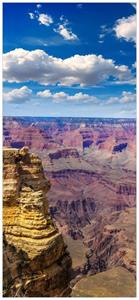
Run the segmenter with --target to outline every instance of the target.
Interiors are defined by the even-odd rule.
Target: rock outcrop
[[[87,259],[87,263],[84,270],[86,274],[93,274],[104,271],[111,268],[115,266],[117,267],[122,266],[130,272],[134,274],[134,277],[136,277],[136,208],[127,208],[123,210],[111,213],[108,217],[101,216],[93,226],[90,225],[90,228],[83,233],[89,239],[84,243],[88,246]]]
[[[116,267],[111,269],[104,272],[99,273],[93,276],[86,276],[79,280],[73,289],[72,294],[73,297],[135,297],[136,295],[136,288],[133,274],[132,274],[128,271],[122,267]]]
[[[69,280],[69,276],[71,265],[71,260],[62,236],[58,231],[48,212],[48,203],[46,194],[50,187],[50,182],[46,180],[44,175],[41,161],[37,155],[28,153],[28,148],[25,147],[20,150],[8,148],[4,148],[4,168],[3,207],[4,250],[4,273],[3,277],[4,287],[4,296],[27,296],[31,297],[38,296],[70,296]]]

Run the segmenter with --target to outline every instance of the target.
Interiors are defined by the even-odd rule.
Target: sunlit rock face
[[[44,175],[41,161],[37,155],[29,153],[27,146],[19,150],[17,149],[5,148],[3,158],[4,158],[3,185],[3,218],[4,240],[4,296],[29,296],[33,297],[38,296],[70,296],[69,279],[69,274],[71,266],[71,259],[66,249],[62,236],[58,231],[48,212],[48,203],[46,195],[50,187],[50,182],[46,179]]]
[[[135,297],[136,295],[136,288],[133,274],[132,274],[122,267],[115,267],[111,269],[104,272],[101,272],[93,276],[87,276],[78,281],[76,285],[74,287],[72,292],[72,296],[75,297]]]

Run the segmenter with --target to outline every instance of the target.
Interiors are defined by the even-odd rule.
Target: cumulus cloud
[[[33,12],[29,12],[28,14],[31,20],[32,20],[36,19],[39,23],[40,25],[49,26],[52,24],[53,24],[53,20],[51,16],[45,13],[38,13],[40,12],[36,10]],[[37,8],[41,8],[41,5],[39,4],[37,4]]]
[[[122,38],[126,40],[128,42],[135,42],[136,44],[136,15],[132,15],[127,18],[124,17],[120,19],[118,19],[115,25],[114,30],[116,34],[117,38]]]
[[[54,29],[54,31],[58,33],[66,40],[70,40],[75,41],[73,40],[78,40],[78,39],[77,35],[73,33],[71,29],[67,28],[62,24],[60,24],[58,28],[59,29]]]
[[[61,24],[58,25],[58,28],[54,28],[54,31],[59,34],[66,40],[72,41],[77,40],[78,40],[78,39],[77,35],[73,33],[71,28],[69,27],[69,23],[68,19],[65,18],[63,14],[60,18]]]
[[[121,96],[119,97],[115,96],[117,97],[110,97],[107,102],[107,104],[115,104],[113,103],[117,104],[115,103],[123,104],[132,103],[136,101],[136,94],[131,92],[125,91],[123,91]]]
[[[84,94],[81,92],[77,93],[73,95],[70,95],[62,91],[61,92],[53,93],[52,94],[50,90],[43,90],[45,91],[38,92],[37,95],[38,96],[42,98],[49,99],[54,102],[57,103],[63,102],[84,103],[92,103],[96,104],[98,103],[98,99],[94,96],[88,94]]]
[[[71,28],[69,26],[69,21],[62,15],[60,18],[60,24],[58,24],[58,27],[53,29],[53,30],[64,38],[64,40],[73,41],[78,40],[78,39],[77,35],[73,33]],[[49,15],[45,13],[40,13],[37,10],[32,13],[33,12],[29,12],[28,14],[31,20],[32,20],[36,19],[39,23],[40,25],[49,26],[54,23],[53,18]],[[37,8],[39,8],[42,6],[39,4],[38,3]]]
[[[30,12],[28,14],[31,20],[32,18],[32,20],[35,19],[35,17],[34,13]]]
[[[93,95],[85,94],[81,92],[77,93],[73,95],[69,95],[69,94],[62,91],[61,92],[53,93],[49,90],[45,90],[37,93],[37,96],[44,99],[48,100],[48,99],[56,103],[67,102],[77,103],[82,104],[80,103],[88,104],[86,103],[95,104],[99,104],[103,105],[108,104],[123,104],[134,103],[136,100],[136,94],[131,92],[125,91],[123,91],[121,95],[118,97],[119,96],[114,97],[110,97],[106,100],[101,101],[103,100],[102,99],[94,96]]]
[[[24,86],[18,89],[14,89],[8,92],[4,92],[3,95],[3,99],[8,102],[21,104],[25,102],[30,100],[32,95],[32,90],[27,87],[28,86]]]
[[[56,84],[70,86],[77,84],[84,86],[91,85],[95,85],[105,81],[112,77],[115,79],[122,81],[130,81],[133,77],[130,70],[127,66],[123,65],[117,66],[112,59],[106,59],[101,55],[96,55],[92,54],[88,55],[75,55],[71,57],[64,59],[59,58],[50,56],[42,50],[36,50],[30,51],[18,48],[12,51],[8,52],[3,55],[3,77],[5,81],[12,82],[21,82],[34,81],[39,83],[43,85]]]
[[[28,86],[23,86],[23,87],[4,92],[3,97],[4,101],[15,104],[22,104],[26,102],[33,101],[31,102],[35,105],[39,99],[39,103],[41,106],[41,99],[44,99],[45,102],[50,101],[54,103],[61,104],[59,103],[76,104],[80,105],[82,104],[86,105],[88,104],[96,106],[100,105],[101,107],[107,105],[113,105],[117,104],[120,105],[124,105],[125,109],[130,109],[129,105],[127,104],[135,104],[136,98],[136,94],[132,92],[127,91],[123,91],[121,95],[120,96],[110,97],[106,99],[105,100],[100,97],[96,97],[96,96],[85,93],[79,92],[71,95],[61,90],[60,92],[52,92],[51,90],[47,89],[40,91],[33,95],[32,90],[27,87]]]
[[[40,25],[41,24],[46,26],[50,26],[53,22],[53,21],[52,17],[46,14],[42,13],[38,15],[38,20]]]

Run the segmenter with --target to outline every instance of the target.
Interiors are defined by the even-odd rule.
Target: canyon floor
[[[31,151],[36,154],[42,159],[44,171],[46,176],[51,182],[51,187],[48,193],[49,211],[68,247],[72,261],[71,282],[72,296],[110,297],[122,297],[135,296],[136,292],[136,123],[134,119],[69,118],[6,117],[4,117],[3,134],[3,143],[5,147],[20,148],[27,145]]]

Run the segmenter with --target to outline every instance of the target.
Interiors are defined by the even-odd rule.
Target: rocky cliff
[[[84,265],[84,268],[81,269],[82,277],[73,280],[71,284],[73,284],[72,295],[74,297],[136,297],[136,223],[136,212],[135,208],[127,208],[124,210],[116,211],[106,216],[102,215],[89,225],[84,228],[83,233],[85,238],[84,241],[84,245],[89,248],[86,254],[87,261]]]
[[[20,148],[26,145],[30,150],[41,158],[43,163],[44,173],[51,182],[51,188],[48,192],[49,208],[49,212],[57,227],[64,237],[65,242],[72,258],[72,271],[70,285],[74,290],[72,296],[77,295],[102,295],[101,283],[107,286],[104,295],[109,295],[109,289],[115,285],[115,277],[118,285],[122,282],[123,289],[121,293],[121,284],[119,291],[120,296],[130,295],[128,282],[133,278],[135,286],[136,261],[135,239],[135,218],[136,196],[136,124],[135,120],[119,119],[103,120],[105,119],[89,119],[83,120],[79,118],[56,118],[8,117],[4,119],[4,146]],[[8,246],[6,239],[4,246],[10,254],[9,259],[13,258],[13,262],[22,260],[23,250],[20,252],[21,256],[16,260],[12,257],[16,257],[16,247]],[[85,290],[80,293],[80,288],[85,277]],[[113,277],[111,286],[107,285],[112,271]],[[7,278],[11,275],[7,267],[5,270]],[[99,282],[99,286],[92,289],[95,283]],[[86,277],[89,281],[90,287],[86,284]],[[122,275],[127,280],[121,281],[121,280]],[[79,281],[79,286],[75,284]],[[60,281],[62,277],[58,277]]]
[[[85,268],[85,273],[89,274],[93,274],[104,271],[113,267],[123,267],[136,276],[136,208],[127,208],[124,210],[116,211],[106,216],[101,215],[93,225],[88,226],[88,229],[84,230],[84,234],[87,238],[85,242],[87,248],[88,245],[87,262]]]
[[[71,266],[71,259],[68,253],[61,234],[59,233],[48,212],[48,203],[46,195],[50,187],[50,183],[46,179],[44,175],[41,161],[37,155],[28,153],[28,148],[25,147],[20,150],[16,149],[4,148],[4,154],[3,191],[3,218],[4,240],[4,252],[3,267],[4,273],[3,278],[4,288],[4,296],[28,296],[32,297],[37,296],[70,296],[69,279],[69,274]]]

